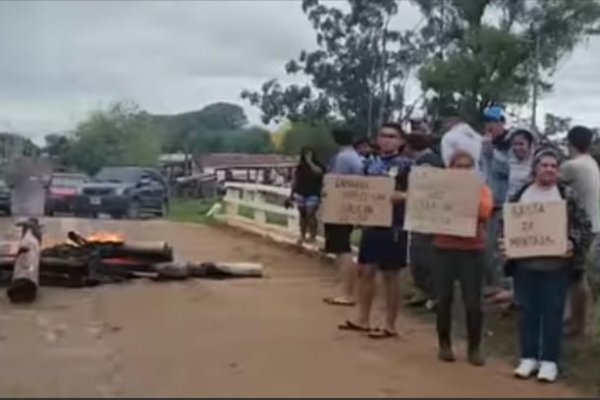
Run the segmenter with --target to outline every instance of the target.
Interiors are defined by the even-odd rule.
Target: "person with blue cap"
[[[493,192],[494,202],[494,210],[488,224],[488,228],[486,252],[488,260],[485,281],[486,286],[485,295],[493,297],[502,292],[502,286],[506,286],[508,282],[502,282],[502,261],[497,249],[497,244],[495,240],[498,224],[502,214],[502,207],[507,198],[507,194],[509,190],[510,160],[510,140],[508,132],[505,126],[505,111],[501,106],[492,105],[484,109],[483,114],[484,138],[483,136],[481,162],[487,184]]]

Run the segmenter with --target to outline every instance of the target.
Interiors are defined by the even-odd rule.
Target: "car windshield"
[[[52,179],[51,185],[55,187],[70,187],[77,186],[81,184],[85,181],[85,176],[78,176],[74,175],[72,176],[53,176]]]
[[[134,182],[138,180],[141,174],[141,170],[133,168],[103,168],[95,177],[95,181],[108,182]]]

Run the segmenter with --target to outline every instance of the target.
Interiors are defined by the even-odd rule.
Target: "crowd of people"
[[[467,360],[472,365],[483,366],[486,360],[482,349],[484,301],[500,302],[519,313],[520,362],[514,372],[515,376],[524,379],[536,376],[539,381],[554,382],[560,374],[560,351],[562,338],[566,334],[578,337],[586,336],[593,297],[589,282],[600,274],[600,261],[597,254],[600,244],[600,168],[590,152],[595,134],[584,126],[573,127],[567,134],[568,156],[563,155],[558,147],[549,145],[541,146],[537,134],[523,126],[507,130],[504,109],[499,106],[489,106],[482,115],[483,132],[478,132],[466,122],[455,109],[442,110],[443,134],[439,143],[435,142],[427,124],[422,120],[412,122],[409,134],[399,123],[384,123],[373,141],[367,138],[356,140],[352,131],[337,128],[331,133],[339,149],[326,168],[309,148],[304,148],[293,179],[292,194],[301,216],[301,241],[315,241],[318,228],[317,214],[325,174],[388,176],[395,179],[392,227],[359,227],[337,224],[324,224],[325,251],[335,255],[340,274],[340,292],[324,299],[327,304],[355,307],[352,316],[338,325],[339,329],[362,333],[373,340],[398,337],[397,320],[401,299],[399,276],[402,269],[409,266],[416,291],[406,304],[411,307],[422,307],[435,313],[439,349],[438,358],[445,363],[455,361],[452,339],[452,311],[455,283],[459,284],[465,309],[467,340]],[[475,236],[468,238],[448,235],[407,232],[403,229],[409,170],[414,166],[470,170],[485,182],[479,194],[478,222]],[[508,202],[528,203],[565,200],[567,210],[568,252],[562,256],[518,259],[507,259],[503,237],[502,206]],[[371,319],[372,306],[376,291],[376,274],[382,275],[386,311],[383,326],[373,326]],[[351,237],[356,228],[361,231],[357,263],[353,260]]]

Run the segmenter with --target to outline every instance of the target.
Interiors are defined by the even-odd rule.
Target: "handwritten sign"
[[[323,201],[321,210],[323,223],[348,224],[359,226],[371,226],[388,227],[392,225],[392,216],[393,208],[390,199],[394,191],[395,182],[393,178],[387,177],[373,177],[327,174],[324,178]]]
[[[471,171],[433,168],[429,167],[414,167],[411,171],[409,177],[409,186],[406,207],[405,230],[410,231],[429,234],[444,234],[465,237],[475,237],[477,228],[480,193],[483,182],[478,176]]]
[[[505,204],[503,209],[504,223],[504,237],[507,257],[513,259],[518,258],[560,256],[567,254],[567,218],[566,203],[562,200],[552,202],[512,203]]]

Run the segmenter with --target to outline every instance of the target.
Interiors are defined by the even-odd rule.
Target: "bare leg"
[[[358,314],[357,325],[366,328],[370,326],[370,314],[375,293],[376,279],[376,268],[372,265],[359,265],[358,290]]]
[[[399,311],[400,296],[399,275],[399,271],[383,271],[383,278],[385,287],[386,299],[386,308],[385,331],[396,333],[396,322]]]
[[[318,227],[318,222],[316,217],[317,207],[311,207],[306,207],[305,215],[306,221],[306,230],[308,233],[309,240],[313,243],[316,239]]]
[[[307,208],[303,206],[298,206],[299,215],[300,237],[299,242],[301,243],[305,241],[307,230]]]
[[[357,284],[358,278],[358,266],[353,260],[352,253],[347,253],[338,255],[337,260],[341,279],[342,289],[342,297],[349,301],[353,301],[355,298],[355,292]]]

